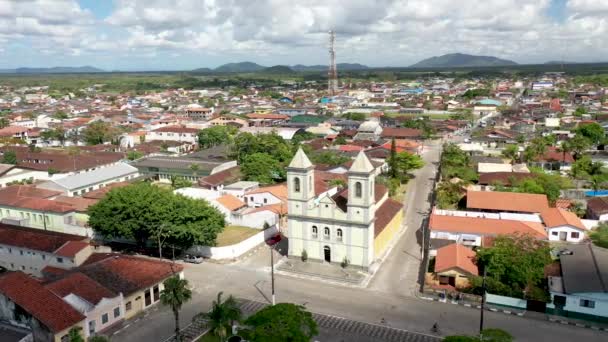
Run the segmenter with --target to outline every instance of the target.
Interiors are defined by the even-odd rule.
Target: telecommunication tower
[[[335,42],[335,33],[332,29],[329,32],[329,49],[330,61],[328,75],[328,92],[330,96],[336,95],[338,88],[338,79],[336,62],[335,55],[335,50],[334,46]]]

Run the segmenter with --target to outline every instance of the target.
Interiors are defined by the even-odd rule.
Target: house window
[[[313,238],[317,238],[318,234],[318,228],[315,226],[313,226],[312,229],[312,236]]]
[[[63,263],[63,258],[59,257],[57,257],[57,262],[59,263]]]
[[[325,239],[329,239],[330,237],[330,229],[327,227],[325,227],[324,230],[324,237]]]
[[[43,260],[46,260],[46,255],[43,254],[41,255]]]
[[[95,331],[95,320],[91,320],[93,321],[89,321],[89,334],[93,334]]]
[[[158,301],[160,298],[160,294],[158,285],[153,287],[153,294],[154,302]]]
[[[20,250],[20,255],[24,255],[24,254],[23,250]]]
[[[557,231],[553,231],[551,234],[554,236],[558,236],[558,232]]]
[[[300,184],[300,179],[297,177],[295,177],[293,181],[294,189],[295,192],[299,193],[301,191]]]
[[[128,302],[127,302],[125,306],[126,310],[126,311],[130,311],[132,308],[132,302],[130,301]]]
[[[70,340],[68,335],[67,334],[61,337],[61,342],[69,342]]]
[[[263,201],[265,205],[268,201],[267,198],[264,198]]]
[[[337,229],[337,239],[338,241],[342,241],[343,236],[343,232],[342,229]]]
[[[579,237],[579,232],[571,232],[570,236],[571,236],[572,239],[578,239]]]
[[[102,315],[102,324],[106,324],[109,320],[109,317],[107,313],[106,313]]]
[[[116,318],[120,316],[120,309],[121,308],[117,307],[116,308],[115,307],[113,311],[114,315],[114,318]]]
[[[583,299],[580,299],[580,306],[582,307],[591,308],[595,308],[595,301]]]
[[[355,185],[355,195],[357,198],[361,198],[362,196],[362,186],[361,182],[356,182]]]

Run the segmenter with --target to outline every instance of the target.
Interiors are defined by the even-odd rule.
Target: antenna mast
[[[335,33],[332,29],[329,32],[329,49],[330,61],[328,75],[328,92],[330,96],[336,95],[338,88],[338,82],[337,69],[335,55],[335,50],[334,46],[335,42]]]

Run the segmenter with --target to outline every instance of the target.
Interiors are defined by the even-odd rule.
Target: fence
[[[494,304],[504,306],[521,309],[526,310],[527,306],[527,300],[518,298],[502,296],[488,293],[486,295],[486,302],[489,304]]]
[[[261,231],[255,235],[234,245],[220,247],[200,246],[195,246],[187,250],[186,253],[210,258],[215,260],[232,259],[239,257],[253,248],[264,242],[271,237],[277,234],[278,230],[277,225],[270,228],[262,231]]]

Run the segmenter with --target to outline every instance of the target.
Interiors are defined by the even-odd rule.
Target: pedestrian
[[[439,331],[438,324],[439,323],[435,322],[432,327],[431,330],[433,333],[437,333]]]

